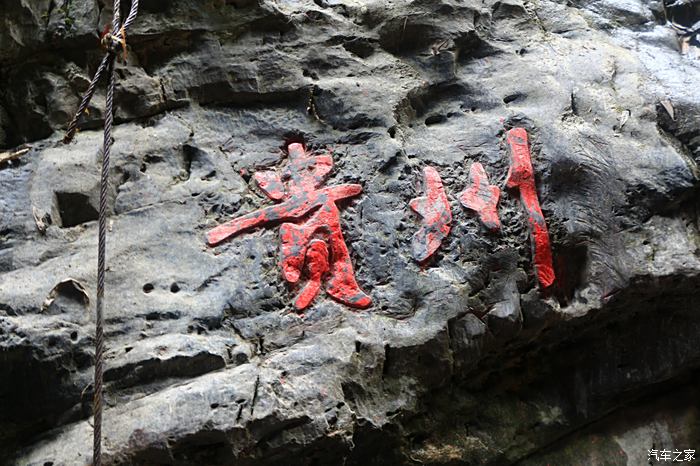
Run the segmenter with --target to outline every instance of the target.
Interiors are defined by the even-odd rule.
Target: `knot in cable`
[[[110,29],[102,35],[100,42],[100,46],[109,53],[115,55],[123,54],[124,59],[126,59],[126,52],[127,48],[126,43],[126,34],[123,26],[116,35]]]

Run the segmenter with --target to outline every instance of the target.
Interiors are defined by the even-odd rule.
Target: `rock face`
[[[648,449],[700,450],[700,313],[700,232],[697,164],[700,160],[700,69],[697,61],[679,54],[673,31],[663,24],[660,6],[645,1],[587,0],[565,3],[549,0],[144,0],[130,35],[128,61],[119,65],[110,195],[106,308],[107,342],[104,450],[106,464],[526,465],[557,464],[640,465],[648,461]],[[60,138],[100,58],[96,34],[112,15],[102,0],[4,0],[0,18],[0,149],[28,143],[32,151],[0,169],[0,464],[69,465],[90,463],[97,204],[103,96],[98,93],[74,143],[64,147]],[[372,297],[372,307],[355,311],[321,294],[302,316],[293,309],[296,290],[283,282],[278,262],[280,239],[276,226],[249,232],[211,249],[204,233],[222,222],[270,204],[252,178],[256,171],[285,167],[288,141],[303,141],[311,152],[332,154],[334,166],[327,184],[360,183],[364,193],[339,205],[343,230],[359,286]],[[509,164],[505,131],[516,126],[528,130],[539,200],[549,230],[557,279],[550,292],[541,292],[533,266],[528,220],[517,193],[505,187]],[[422,225],[408,201],[424,195],[422,170],[430,165],[440,174],[452,212],[452,230],[430,261],[420,265],[411,256],[411,238]],[[500,187],[500,231],[493,232],[459,202],[473,163],[481,163],[491,184]]]

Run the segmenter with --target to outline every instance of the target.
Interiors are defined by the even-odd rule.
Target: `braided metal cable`
[[[116,51],[108,48],[108,52],[104,57],[97,70],[85,94],[77,111],[69,125],[63,139],[63,143],[67,144],[71,142],[77,132],[79,120],[85,112],[96,90],[96,86],[105,70],[107,66],[107,62],[110,55],[114,55]],[[122,26],[120,23],[120,9],[121,7],[120,0],[114,0],[114,5],[112,25],[112,34],[114,42],[125,44],[126,36],[126,31],[133,23],[138,13],[139,0],[132,0],[129,13]]]
[[[114,55],[110,54],[107,67],[109,80],[107,89],[103,144],[102,151],[102,166],[100,184],[100,193],[98,219],[98,258],[96,313],[95,357],[93,415],[94,419],[93,446],[93,466],[101,466],[102,413],[103,407],[103,367],[104,345],[104,316],[103,312],[104,304],[105,272],[106,267],[107,193],[109,180],[110,154],[112,141],[113,111],[113,101],[115,82],[114,64],[115,60]]]
[[[114,118],[114,93],[116,85],[115,66],[117,48],[107,46],[107,53],[100,64],[63,139],[66,144],[72,140],[77,130],[78,121],[87,108],[102,74],[106,73],[108,78],[104,124],[103,142],[101,150],[102,166],[100,180],[100,192],[98,220],[97,284],[95,330],[95,353],[93,415],[93,466],[102,466],[102,418],[104,399],[103,385],[104,335],[104,300],[106,256],[107,210],[107,198],[109,181],[110,159]],[[120,27],[120,0],[114,0],[114,9],[112,25],[113,39],[125,49],[125,30],[133,23],[138,11],[138,0],[132,0],[130,12],[124,24]]]
[[[125,30],[129,28],[135,19],[137,15],[138,12],[139,0],[132,0],[131,9],[129,14],[123,25],[123,27]]]
[[[88,88],[74,117],[70,123],[63,139],[63,143],[67,144],[71,142],[77,130],[78,122],[80,118],[87,108],[95,92],[97,83],[98,83],[107,66],[111,54],[106,54],[98,68]]]
[[[112,29],[115,32],[119,30],[120,23],[121,9],[120,0],[114,0],[113,12]]]

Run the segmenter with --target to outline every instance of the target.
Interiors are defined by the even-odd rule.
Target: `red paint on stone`
[[[511,163],[507,179],[507,187],[519,189],[521,201],[528,213],[528,220],[530,225],[535,268],[539,282],[544,289],[551,286],[556,278],[552,264],[551,245],[545,219],[538,200],[526,129],[520,128],[513,128],[507,132],[507,141],[510,147]]]
[[[296,299],[295,303],[296,309],[305,309],[315,299],[321,288],[323,275],[329,271],[329,253],[325,242],[321,240],[312,240],[309,244],[306,254],[306,266],[308,274],[308,281]]]
[[[412,252],[414,259],[421,263],[428,260],[439,248],[444,238],[448,237],[451,227],[452,216],[450,206],[443,187],[441,179],[434,167],[426,167],[423,171],[426,196],[413,199],[409,204],[412,209],[421,216],[422,226],[412,239]]]
[[[209,245],[215,245],[242,232],[280,222],[281,252],[282,277],[292,285],[300,281],[304,267],[308,274],[308,281],[296,299],[295,305],[299,310],[308,307],[319,292],[324,277],[326,292],[340,302],[358,308],[365,308],[371,305],[371,298],[360,289],[355,278],[349,252],[343,237],[340,224],[340,212],[335,203],[340,200],[356,196],[362,192],[362,187],[354,183],[320,188],[333,165],[332,158],[328,156],[309,156],[301,143],[292,143],[288,145],[289,161],[281,176],[274,172],[259,172],[254,175],[259,187],[270,199],[281,202],[234,219],[209,231],[207,237]]]
[[[496,231],[501,230],[501,225],[497,210],[497,206],[500,198],[500,189],[494,185],[490,185],[488,177],[483,167],[480,163],[476,162],[471,165],[469,173],[470,183],[469,187],[460,195],[460,200],[463,206],[473,211],[477,212],[482,223],[491,230]]]
[[[257,172],[254,174],[254,178],[260,189],[272,200],[282,200],[285,196],[285,188],[278,174],[273,171],[265,171],[263,172]]]

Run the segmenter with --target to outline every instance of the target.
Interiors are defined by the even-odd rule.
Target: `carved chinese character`
[[[425,262],[435,253],[440,246],[444,238],[448,237],[451,227],[452,216],[450,206],[443,187],[441,179],[437,171],[432,167],[426,167],[423,171],[426,196],[415,198],[410,201],[410,207],[421,216],[422,227],[412,237],[412,255],[419,262]]]
[[[281,176],[275,171],[256,172],[255,179],[261,190],[272,200],[279,203],[239,217],[209,231],[207,237],[209,245],[215,245],[242,232],[280,222],[281,252],[281,264],[283,279],[292,284],[298,284],[305,270],[307,281],[294,302],[297,309],[303,309],[309,306],[319,292],[325,278],[325,289],[328,294],[342,303],[359,308],[365,308],[371,305],[371,298],[360,289],[356,281],[348,249],[342,234],[340,224],[340,211],[336,205],[337,201],[355,196],[363,192],[359,184],[345,184],[321,188],[334,163],[330,156],[310,156],[301,143],[293,143],[288,146],[289,161]]]
[[[460,196],[460,200],[463,206],[474,211],[478,214],[482,224],[492,231],[497,231],[501,229],[501,225],[497,210],[497,207],[500,196],[500,189],[494,185],[490,185],[488,177],[483,167],[480,163],[476,162],[471,165],[469,173],[470,185]]]
[[[507,179],[507,187],[518,189],[521,201],[527,212],[530,227],[533,251],[533,260],[539,282],[544,289],[552,285],[555,279],[555,274],[553,269],[551,247],[546,222],[538,200],[526,129],[520,128],[513,128],[507,132],[507,141],[510,147],[511,157],[511,164]]]

